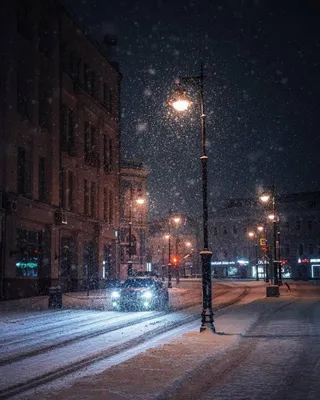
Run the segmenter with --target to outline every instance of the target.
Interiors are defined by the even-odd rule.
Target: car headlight
[[[153,297],[153,295],[151,291],[147,291],[143,293],[142,296],[144,298],[145,298],[149,299]]]
[[[114,298],[119,298],[120,297],[120,293],[118,291],[114,291],[111,293],[111,297]]]

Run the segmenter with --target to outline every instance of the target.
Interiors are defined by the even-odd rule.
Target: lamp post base
[[[212,304],[212,295],[211,266],[211,262],[212,252],[208,250],[202,250],[200,254],[202,262],[202,293],[203,297],[202,301],[203,309],[202,307],[200,333],[208,329],[215,332]]]
[[[171,264],[168,264],[168,288],[172,288],[172,281],[171,283],[172,276],[172,272],[171,268],[172,268]]]
[[[133,274],[133,270],[132,265],[133,267],[133,263],[132,261],[128,261],[128,267],[127,274],[128,276],[132,276]]]
[[[200,327],[200,332],[205,332],[203,331],[209,330],[215,333],[216,331],[213,321],[211,323],[210,320],[210,315],[213,315],[212,309],[211,311],[212,312],[206,315],[202,315],[202,321],[203,319],[207,322],[202,322],[202,323]],[[208,320],[209,318],[209,322]]]

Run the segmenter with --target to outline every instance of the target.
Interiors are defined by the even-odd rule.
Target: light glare
[[[180,112],[182,111],[186,111],[189,107],[190,106],[190,102],[187,100],[177,100],[173,102],[172,105],[174,108],[176,110]]]

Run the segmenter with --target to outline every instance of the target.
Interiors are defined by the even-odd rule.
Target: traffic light
[[[176,255],[172,255],[171,257],[171,261],[170,259],[172,265],[176,266],[179,262],[179,257]]]

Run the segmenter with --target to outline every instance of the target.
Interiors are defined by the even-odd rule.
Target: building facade
[[[128,261],[132,261],[132,267],[133,271],[145,271],[147,267],[146,264],[146,246],[147,224],[147,181],[148,171],[144,166],[142,162],[124,159],[121,162],[120,187],[120,279],[125,279],[128,274]],[[131,242],[131,260],[129,256],[129,242]],[[131,236],[130,238],[129,226],[131,224]],[[137,203],[140,199],[141,204]]]
[[[119,224],[120,122],[119,98],[121,75],[117,66],[105,57],[103,48],[94,43],[80,26],[66,11],[55,2],[13,0],[5,3],[0,26],[1,57],[0,120],[0,160],[1,276],[1,299],[10,299],[46,293],[51,285],[61,285],[64,290],[77,290],[83,287],[99,287],[104,280],[119,275]]]
[[[212,265],[213,273],[218,277],[256,277],[256,264],[258,263],[259,278],[264,278],[266,267],[272,263],[273,247],[273,223],[268,220],[267,215],[268,211],[257,200],[249,199],[230,200],[224,207],[210,214],[209,225],[210,246],[213,250]],[[275,196],[279,219],[277,233],[277,239],[282,267],[282,278],[303,279],[320,278],[320,192],[307,192]],[[263,227],[263,231],[258,233],[257,226]],[[250,231],[254,233],[252,237],[248,235]],[[273,268],[269,268],[271,274]]]

